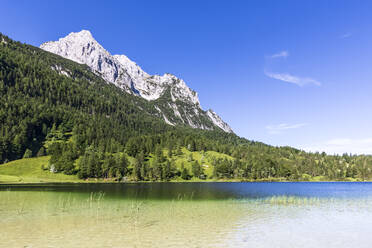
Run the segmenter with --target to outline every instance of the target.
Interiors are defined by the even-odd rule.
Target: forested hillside
[[[110,178],[132,180],[171,180],[179,178],[186,180],[194,178],[202,180],[206,179],[271,180],[277,179],[290,180],[308,180],[312,178],[323,180],[338,180],[357,178],[364,180],[372,178],[372,158],[368,156],[354,156],[345,154],[341,156],[330,156],[323,153],[308,153],[289,147],[272,147],[259,142],[252,142],[233,134],[220,131],[206,131],[183,126],[172,126],[165,123],[163,119],[156,116],[157,112],[151,102],[139,97],[128,94],[94,74],[87,66],[79,64],[32,46],[13,41],[4,35],[0,36],[0,164],[17,159],[48,155],[52,156],[47,169],[57,173],[76,174],[81,178]]]

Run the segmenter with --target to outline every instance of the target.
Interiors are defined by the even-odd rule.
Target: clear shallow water
[[[26,185],[0,185],[0,247],[371,247],[370,236],[372,232],[372,183],[148,183],[144,184],[60,184]]]

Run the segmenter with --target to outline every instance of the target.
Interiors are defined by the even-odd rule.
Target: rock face
[[[75,33],[71,33],[65,37],[55,41],[43,43],[40,48],[81,64],[86,64],[98,75],[109,83],[113,83],[127,93],[137,95],[153,103],[159,117],[164,119],[164,121],[171,125],[187,125],[196,128],[212,130],[218,128],[226,132],[233,132],[231,128],[212,110],[205,111],[201,109],[197,93],[189,88],[184,81],[171,74],[157,75],[150,75],[141,69],[141,67],[124,55],[112,55],[106,50],[95,40],[90,32],[85,30]]]
[[[208,115],[214,124],[226,132],[230,132],[232,133],[233,131],[229,125],[220,118],[213,110],[209,109],[207,112]]]

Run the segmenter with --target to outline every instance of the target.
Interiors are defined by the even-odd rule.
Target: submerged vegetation
[[[122,244],[126,247],[156,247],[175,246],[175,242],[180,247],[207,247],[212,244],[222,244],[226,234],[243,213],[241,204],[235,204],[231,201],[188,201],[181,199],[158,201],[160,200],[142,200],[119,198],[112,198],[100,192],[87,193],[69,193],[57,191],[18,191],[10,189],[9,191],[0,191],[0,223],[2,227],[2,234],[4,238],[0,239],[0,247],[22,247],[26,246],[39,247],[53,246],[58,247],[116,247]],[[222,215],[226,218],[217,218]],[[215,234],[211,233],[212,228]]]
[[[13,41],[4,35],[0,35],[0,161],[0,172],[9,171],[2,174],[2,181],[20,181],[35,178],[50,181],[71,181],[91,178],[124,181],[217,180],[270,180],[274,181],[343,180],[372,180],[372,157],[347,154],[340,156],[331,156],[324,153],[309,153],[289,147],[275,147],[247,140],[232,134],[216,130],[205,131],[183,126],[170,126],[154,115],[152,102],[126,93],[112,85],[106,83],[86,66],[65,59],[32,46]],[[30,163],[42,160],[44,168],[37,166],[43,173],[40,177],[27,169],[34,168]],[[10,173],[12,165],[20,170]],[[6,162],[22,159],[8,164]]]
[[[362,244],[369,244],[371,205],[371,184],[337,183],[324,183],[322,187],[316,184],[302,183],[257,183],[250,187],[228,183],[202,184],[198,185],[187,183],[175,184],[175,189],[162,183],[138,184],[137,185],[103,184],[80,185],[64,184],[40,185],[0,185],[0,218],[1,232],[0,247],[120,247],[122,243],[126,247],[214,247],[272,247],[273,240],[277,240],[280,247],[298,247],[299,242],[303,247],[303,237],[330,237],[318,239],[322,242],[318,247],[329,247],[330,240],[337,240],[337,244],[346,244],[340,247],[358,247]],[[196,188],[199,188],[198,197],[191,197]],[[292,190],[288,195],[288,184]],[[226,195],[220,194],[227,191],[231,192]],[[178,196],[174,193],[185,193]]]

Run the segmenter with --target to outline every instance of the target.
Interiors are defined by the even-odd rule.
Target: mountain
[[[173,119],[164,119],[173,116],[166,111],[174,111],[169,107],[173,89],[170,85],[158,99],[148,100],[133,93],[128,93],[114,84],[106,81],[87,65],[70,60],[33,46],[14,41],[0,33],[0,164],[23,158],[50,155],[49,164],[43,164],[41,169],[68,174],[76,174],[81,178],[100,178],[120,180],[124,178],[135,181],[163,181],[194,178],[200,181],[207,178],[229,180],[324,180],[337,181],[372,180],[372,156],[355,156],[345,154],[341,156],[330,156],[323,153],[308,153],[289,147],[275,147],[241,138],[232,133],[222,131],[224,123],[212,110],[204,112],[199,122],[211,123],[213,130],[204,130],[184,125],[168,125]],[[189,112],[190,103],[185,103],[181,107]],[[177,98],[176,103],[183,102]]]
[[[45,154],[46,149],[49,155],[57,151],[56,156],[62,158],[61,153],[65,154],[65,149],[72,149],[76,160],[76,152],[81,155],[88,148],[96,149],[102,152],[124,152],[128,143],[132,144],[129,150],[132,156],[142,150],[146,155],[153,150],[158,143],[164,146],[171,140],[171,147],[180,146],[204,149],[210,149],[227,150],[227,143],[236,144],[249,142],[231,133],[225,132],[214,124],[207,116],[207,112],[198,119],[199,123],[209,126],[211,130],[205,130],[194,128],[182,123],[175,125],[171,117],[174,112],[171,106],[181,106],[179,116],[185,116],[185,111],[190,111],[193,106],[178,99],[174,102],[169,101],[172,97],[170,86],[157,100],[147,100],[132,93],[128,93],[114,84],[109,83],[85,64],[75,62],[44,50],[33,46],[14,41],[0,33],[0,163],[21,158],[26,154]],[[50,141],[64,141],[69,147],[72,143],[74,147],[53,149],[50,145]],[[167,74],[164,78],[173,77]],[[72,162],[70,154],[68,160]]]
[[[92,71],[101,77],[107,82],[115,85],[127,93],[139,96],[153,103],[157,112],[156,115],[161,118],[169,125],[187,125],[194,128],[210,130],[216,129],[221,129],[226,132],[232,133],[233,131],[229,125],[225,122],[212,110],[204,111],[201,107],[197,93],[188,87],[184,81],[169,73],[162,75],[151,75],[143,71],[141,67],[124,55],[112,55],[99,44],[93,37],[90,31],[84,30],[76,33],[71,33],[65,37],[61,38],[57,41],[50,41],[42,44],[40,48],[81,64],[85,64],[90,67]]]

